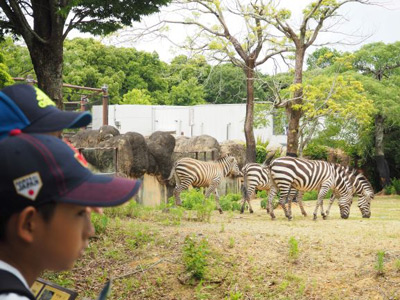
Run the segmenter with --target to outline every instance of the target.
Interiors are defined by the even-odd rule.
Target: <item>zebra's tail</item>
[[[175,177],[175,170],[176,164],[175,162],[172,168],[169,176],[167,180],[170,184],[174,184],[176,182]],[[174,177],[174,181],[173,179]]]
[[[275,150],[276,151],[268,152],[264,161],[262,164],[262,166],[266,166],[270,164],[275,156],[275,155],[277,151]]]
[[[243,172],[243,184],[241,188],[242,194],[244,199],[247,199],[249,195],[248,196],[247,181],[247,172]]]

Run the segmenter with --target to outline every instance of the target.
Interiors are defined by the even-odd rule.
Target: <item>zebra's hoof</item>
[[[240,214],[243,214],[244,212],[244,210],[242,208],[240,211]]]
[[[313,216],[313,220],[316,221],[317,220],[317,216],[314,214]]]
[[[303,216],[306,217],[308,216],[307,213],[304,213]]]
[[[324,221],[325,220],[327,219],[327,215],[322,216]]]
[[[253,210],[250,210],[251,215],[253,212]]]
[[[218,209],[220,214],[224,214],[223,213],[222,209]]]

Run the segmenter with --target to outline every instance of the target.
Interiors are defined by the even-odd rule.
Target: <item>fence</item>
[[[90,165],[90,169],[95,173],[106,175],[114,175],[118,173],[118,149],[115,147],[96,147],[92,148],[78,148],[78,151],[83,154]],[[141,179],[142,181],[142,187],[135,199],[137,202],[147,206],[156,206],[167,202],[168,198],[172,196],[173,187],[162,184],[157,180],[156,176],[150,175],[146,173]],[[183,157],[190,157],[204,161],[208,161],[215,160],[217,156],[217,151],[195,151],[191,152],[173,152],[173,159],[176,160]],[[220,195],[224,195],[228,193],[240,193],[241,182],[239,178],[230,178],[228,177],[223,180],[218,188],[218,192]]]

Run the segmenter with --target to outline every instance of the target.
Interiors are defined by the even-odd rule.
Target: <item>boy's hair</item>
[[[111,177],[94,174],[85,166],[86,162],[79,152],[59,139],[50,135],[32,134],[23,134],[19,131],[14,131],[13,135],[0,141],[0,214],[8,216],[21,211],[26,207],[31,206],[38,208],[49,203],[67,203],[84,206],[95,207],[103,207],[119,205],[131,199],[137,192],[140,186],[140,181],[123,178]]]
[[[57,204],[55,202],[52,202],[45,204],[36,208],[39,213],[40,213],[42,217],[45,222],[49,222],[51,219],[54,213]],[[0,214],[0,242],[2,242],[6,241],[6,234],[8,221],[9,221],[12,215],[13,214],[6,214],[4,215]]]

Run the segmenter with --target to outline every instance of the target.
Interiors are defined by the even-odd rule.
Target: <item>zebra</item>
[[[264,168],[264,166],[257,163],[248,163],[243,167],[241,171],[244,177],[242,189],[243,196],[243,200],[241,209],[241,213],[245,212],[244,211],[245,203],[247,202],[249,206],[250,213],[254,213],[250,203],[250,199],[254,196],[256,190],[264,190],[269,191],[272,187],[268,169]]]
[[[349,175],[350,180],[352,184],[353,190],[353,194],[355,193],[359,198],[358,202],[358,206],[362,214],[363,218],[370,218],[371,214],[370,206],[372,201],[374,197],[374,191],[371,184],[368,180],[363,174],[356,171],[353,171],[347,168]],[[332,205],[335,199],[338,198],[337,194],[333,193],[332,194],[326,214],[328,216]]]
[[[172,169],[168,181],[175,177],[176,185],[174,189],[175,205],[181,206],[181,202],[180,195],[182,191],[187,189],[191,185],[194,187],[206,187],[205,197],[208,198],[212,192],[215,194],[215,198],[219,212],[222,213],[222,210],[220,206],[217,188],[222,180],[222,178],[230,175],[237,176],[242,176],[242,173],[240,172],[236,158],[230,155],[227,155],[215,161],[200,161],[189,157],[182,158],[176,161]]]
[[[274,195],[279,189],[280,193],[280,203],[284,210],[286,217],[290,220],[292,219],[291,210],[291,201],[294,196],[293,189],[298,190],[298,202],[303,214],[305,213],[302,203],[302,196],[305,191],[318,190],[318,200],[313,215],[313,219],[316,220],[319,207],[321,207],[321,214],[324,219],[327,217],[323,209],[323,199],[330,188],[339,196],[339,206],[342,218],[348,219],[350,208],[352,201],[352,187],[346,170],[343,166],[337,165],[323,161],[316,161],[299,158],[289,157],[282,157],[276,159],[267,167],[270,171],[273,187],[270,192],[268,204],[271,216],[274,220],[275,216],[273,212],[272,201]],[[284,202],[285,198],[288,198],[288,211],[286,208]]]

